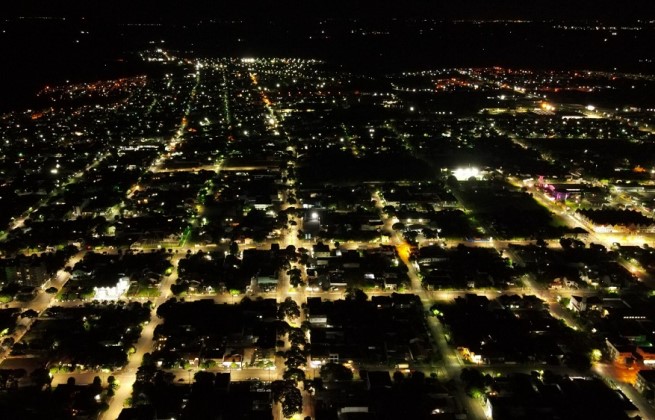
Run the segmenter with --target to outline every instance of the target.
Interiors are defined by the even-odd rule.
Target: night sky
[[[456,1],[426,0],[393,1],[389,0],[332,0],[326,1],[304,0],[291,0],[270,1],[263,0],[237,1],[195,0],[185,1],[157,0],[23,0],[3,5],[3,11],[7,16],[18,15],[32,15],[88,16],[116,20],[154,20],[158,19],[175,20],[210,16],[295,18],[309,16],[342,17],[411,16],[424,16],[450,18],[514,18],[547,19],[551,18],[628,20],[633,19],[655,19],[655,3],[651,0],[546,0],[542,1],[520,0],[460,0]]]

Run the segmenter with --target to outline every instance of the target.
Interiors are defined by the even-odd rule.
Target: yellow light
[[[591,353],[591,358],[592,362],[597,362],[601,360],[602,356],[602,354],[601,350],[597,349],[593,349]]]
[[[551,112],[555,110],[555,109],[554,105],[551,104],[546,102],[542,102],[541,105],[541,107],[543,110]]]

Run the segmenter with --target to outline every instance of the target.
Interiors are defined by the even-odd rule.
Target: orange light
[[[410,245],[405,242],[402,242],[396,246],[397,251],[399,256],[402,261],[406,263],[409,261],[409,257],[411,253],[411,249]]]

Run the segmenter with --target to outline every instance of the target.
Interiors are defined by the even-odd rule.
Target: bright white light
[[[477,178],[480,176],[480,172],[478,168],[472,167],[466,168],[458,168],[453,171],[453,176],[459,181],[464,181],[469,179],[472,177]]]
[[[595,106],[591,105],[587,105],[586,108],[589,111],[594,111],[596,109]]]
[[[319,213],[313,212],[311,215],[311,219],[314,220],[318,220],[319,215],[317,214]]]
[[[95,293],[94,300],[110,300],[115,301],[129,289],[129,278],[123,277],[117,282],[116,286],[110,287],[94,287]]]

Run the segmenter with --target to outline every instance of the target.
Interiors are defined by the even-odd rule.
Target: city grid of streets
[[[56,219],[72,221],[102,215],[104,222],[89,226],[91,241],[79,241],[69,236],[61,242],[76,244],[79,249],[63,266],[74,267],[89,253],[113,255],[167,251],[173,268],[156,286],[154,297],[120,296],[121,301],[151,302],[150,315],[123,368],[102,375],[113,375],[120,384],[102,417],[115,420],[129,401],[144,355],[156,349],[155,329],[164,322],[156,310],[174,295],[170,287],[178,283],[180,260],[199,252],[233,253],[231,240],[212,238],[210,230],[220,226],[223,237],[238,240],[238,255],[249,249],[268,250],[277,244],[283,249],[310,250],[321,240],[323,209],[315,216],[316,205],[303,206],[302,190],[309,188],[303,170],[309,159],[336,151],[356,159],[381,153],[407,153],[421,161],[430,158],[416,132],[422,123],[428,131],[443,123],[443,139],[453,136],[451,115],[421,103],[416,90],[432,93],[450,89],[498,95],[498,105],[479,118],[472,132],[508,137],[511,147],[531,148],[511,130],[506,119],[487,117],[495,112],[524,116],[533,103],[535,119],[554,115],[554,110],[578,113],[573,121],[590,122],[589,130],[599,129],[593,123],[600,120],[613,128],[649,132],[648,127],[637,126],[614,111],[544,101],[520,86],[506,86],[492,70],[444,70],[444,74],[411,74],[394,77],[390,90],[352,91],[360,80],[356,75],[331,73],[315,61],[295,59],[237,59],[203,60],[181,59],[159,50],[143,53],[146,60],[160,61],[171,70],[162,78],[62,88],[51,95],[53,107],[46,112],[13,113],[3,117],[2,132],[6,138],[24,139],[24,147],[42,150],[44,158],[32,161],[7,139],[6,149],[25,172],[47,172],[50,189],[23,196],[29,198],[9,222],[1,239],[14,248],[4,254],[36,254],[46,251],[31,234],[37,224]],[[392,244],[410,279],[405,292],[418,295],[428,314],[435,302],[447,302],[474,292],[493,299],[502,294],[535,295],[545,301],[552,316],[581,332],[587,327],[559,302],[574,296],[597,296],[598,288],[548,288],[527,271],[521,283],[501,290],[493,287],[427,290],[414,252],[435,243],[447,249],[459,246],[487,248],[510,258],[517,267],[526,266],[514,247],[535,244],[536,237],[505,238],[478,219],[477,236],[488,235],[478,242],[451,237],[408,237],[381,190],[388,180],[363,183],[381,223],[373,240],[349,240],[338,245],[340,251],[373,249]],[[537,364],[499,366],[470,364],[453,348],[440,320],[430,315],[426,320],[432,348],[442,358],[427,368],[445,382],[452,381],[458,409],[472,419],[488,417],[485,401],[468,396],[460,374],[464,367],[491,371],[524,372],[543,369]],[[489,170],[486,177],[503,179],[507,188],[524,189],[568,229],[583,228],[585,245],[600,244],[611,250],[616,244],[641,246],[653,242],[653,233],[601,232],[562,202],[554,199],[533,180],[524,180],[520,174]],[[244,298],[273,298],[280,304],[290,297],[303,309],[311,296],[336,301],[348,293],[342,286],[322,290],[310,287],[307,266],[293,261],[288,270],[279,270],[275,291],[248,289],[183,294],[186,302],[209,299],[219,304],[237,304]],[[26,319],[12,336],[17,344],[52,307],[74,308],[89,303],[87,298],[62,299],[44,290],[54,287],[60,292],[73,282],[74,273],[61,267],[28,302],[10,301],[4,307],[35,311],[39,317]],[[265,235],[253,239],[232,220],[240,217],[210,211],[216,203],[239,198],[240,194],[271,219],[280,214],[289,217]],[[655,418],[655,410],[640,392],[617,376],[611,362],[594,361],[593,372],[613,387],[618,387],[638,408],[643,418]],[[215,372],[229,371],[233,382],[255,378],[268,382],[283,378],[284,358],[277,354],[273,367],[213,368]],[[274,199],[239,191],[242,185],[264,177],[270,169],[279,172]],[[382,123],[371,117],[365,127],[347,126],[338,120],[366,105],[390,114]],[[653,290],[655,285],[649,272],[634,261],[622,259],[618,262],[642,284]],[[90,384],[99,371],[53,373],[53,387],[75,377],[76,384]],[[182,383],[191,383],[199,365],[168,370]],[[300,416],[314,418],[313,393],[299,385],[304,399]],[[176,195],[164,193],[166,183],[186,183],[182,204],[174,202]],[[106,183],[114,175],[118,183],[111,196],[97,197],[107,191],[93,192],[93,185]],[[59,105],[94,100],[97,94],[110,99],[111,106]],[[163,225],[128,228],[130,221],[149,216]],[[288,271],[299,268],[303,284],[293,288]],[[22,359],[4,345],[2,357],[6,363]],[[392,291],[378,288],[365,291],[370,296],[391,296]],[[560,239],[549,238],[543,243],[550,248],[560,248]],[[467,200],[456,193],[459,208],[469,215],[473,212],[462,204]],[[290,325],[298,327],[307,319],[304,310]],[[398,171],[400,180],[405,169],[388,162],[387,171]],[[615,202],[630,200],[618,191],[612,198]],[[274,418],[283,418],[279,403],[274,405]],[[84,196],[77,205],[69,206],[76,193]],[[48,151],[45,141],[52,142],[59,153]],[[403,125],[397,115],[406,116],[411,123]],[[652,216],[652,209],[638,209],[648,217]],[[339,171],[326,164],[328,174]],[[435,178],[442,168],[432,168]],[[459,140],[466,147],[473,140]]]

